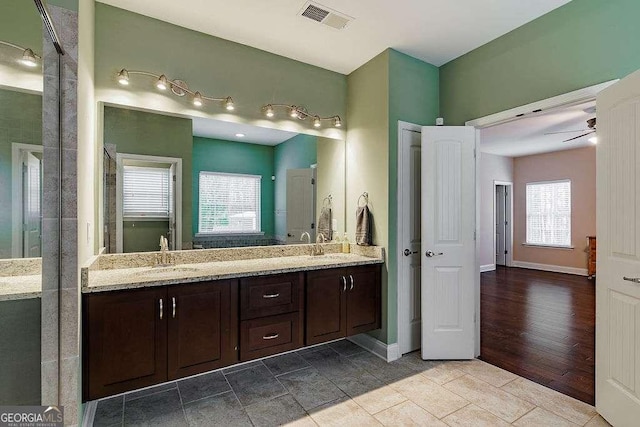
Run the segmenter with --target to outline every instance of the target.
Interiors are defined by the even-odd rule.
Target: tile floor
[[[156,387],[98,401],[93,426],[274,426],[278,425],[309,426],[479,426],[608,426],[593,407],[479,360],[467,361],[427,362],[421,360],[418,353],[412,353],[392,363],[387,363],[350,342],[344,340],[165,384]]]

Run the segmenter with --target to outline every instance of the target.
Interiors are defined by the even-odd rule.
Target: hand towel
[[[330,207],[323,207],[321,211],[318,223],[317,229],[318,233],[322,233],[326,240],[328,242],[332,240],[332,229],[331,225],[332,219],[332,213]]]
[[[372,236],[371,227],[372,219],[370,211],[368,205],[364,205],[357,208],[356,217],[356,232],[355,236],[356,240],[356,244],[362,246],[368,246],[372,245]]]

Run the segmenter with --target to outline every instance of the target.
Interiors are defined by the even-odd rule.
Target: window
[[[139,218],[143,217],[158,218],[169,218],[171,206],[171,200],[172,196],[170,183],[171,179],[171,174],[169,168],[124,165],[123,168],[123,216],[126,218]]]
[[[260,204],[261,176],[207,172],[200,172],[199,179],[199,233],[257,233],[261,231],[260,218]]]
[[[526,243],[533,245],[571,247],[571,183],[568,179],[564,181],[530,183],[526,184]]]

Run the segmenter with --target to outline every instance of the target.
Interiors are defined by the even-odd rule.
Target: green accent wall
[[[270,146],[212,139],[199,137],[193,137],[193,170],[192,174],[193,186],[193,233],[198,233],[199,191],[199,175],[201,171],[232,173],[258,175],[262,176],[261,185],[261,227],[265,235],[274,235],[274,184],[270,177],[274,174],[274,147]]]
[[[317,163],[317,136],[301,134],[281,143],[274,147],[274,174],[276,178],[275,183],[275,237],[281,241],[285,241],[287,232],[286,227],[286,216],[277,214],[286,211],[286,171],[289,169],[299,169],[308,168]]]
[[[466,121],[610,80],[623,77],[640,68],[640,50],[637,43],[640,38],[640,26],[637,21],[640,14],[640,3],[636,0],[573,0],[567,4],[441,67],[440,71],[441,113],[448,125],[462,125]]]
[[[12,143],[19,143],[37,145],[42,145],[42,96],[9,90],[0,89],[0,258],[11,258],[12,232]]]
[[[0,4],[0,40],[9,42],[33,49],[35,53],[41,54],[43,46],[42,27],[42,21],[35,5],[33,1],[15,0],[3,0]],[[18,59],[21,55],[20,51],[8,47],[0,46],[1,51],[12,52],[15,50]]]
[[[192,174],[192,121],[187,119],[119,108],[104,106],[104,144],[116,144],[116,151],[120,153],[182,158],[182,242],[192,242],[192,183],[190,178]],[[123,242],[129,239],[123,235]]]
[[[159,250],[159,242],[160,236],[168,236],[169,221],[123,221],[123,253],[142,252],[150,252]]]

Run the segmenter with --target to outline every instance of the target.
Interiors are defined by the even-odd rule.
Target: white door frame
[[[133,154],[121,153],[116,153],[116,249],[116,253],[123,253],[123,184],[122,180],[123,176],[123,160],[133,160],[153,162],[159,163],[174,164],[176,173],[175,192],[175,217],[176,221],[175,234],[175,246],[178,251],[182,248],[182,158],[165,157]]]
[[[11,143],[12,155],[12,201],[11,205],[12,215],[12,258],[22,258],[23,254],[22,240],[23,238],[23,229],[21,225],[23,221],[22,215],[23,179],[21,166],[24,152],[34,152],[43,153],[43,146],[41,145],[18,143]],[[15,225],[20,224],[20,227]]]
[[[402,310],[408,310],[408,307],[402,307],[400,295],[400,287],[402,276],[399,266],[401,260],[403,256],[403,246],[399,238],[403,235],[404,229],[409,226],[402,221],[404,210],[409,208],[409,197],[410,193],[407,185],[403,185],[402,177],[405,177],[408,172],[409,165],[402,165],[402,157],[400,154],[403,142],[402,137],[402,131],[405,130],[421,133],[421,126],[407,122],[402,121],[398,121],[397,136],[397,201],[396,262],[396,281],[397,303],[397,326],[398,348],[403,348],[403,344],[407,342],[409,338],[404,332],[403,328],[400,327],[402,319]]]
[[[619,81],[619,78],[606,82],[528,104],[472,120],[466,122],[465,125],[476,127],[478,134],[478,147],[481,143],[480,132],[482,129],[517,120],[526,117],[533,117],[538,115],[545,114],[552,110],[560,109],[590,101],[595,101],[596,95],[601,91]],[[477,269],[478,269],[476,288],[476,322],[477,326],[476,333],[476,356],[480,356],[480,283],[479,276],[480,266],[478,261]],[[480,200],[480,181],[477,175],[476,186],[476,194],[477,200]],[[481,153],[478,153],[476,160],[476,172],[478,175]],[[479,224],[480,212],[478,203],[476,206],[476,224]],[[479,238],[475,243],[479,246]]]
[[[507,253],[505,259],[505,265],[510,268],[513,264],[513,182],[494,180],[493,187],[494,188],[493,195],[493,246],[494,250],[493,257],[493,261],[494,268],[497,267],[497,262],[495,250],[497,242],[496,241],[496,221],[497,217],[496,206],[496,187],[499,186],[509,187],[507,199],[509,205],[507,208],[509,212],[504,214],[509,216],[509,221],[507,229],[508,236]]]

